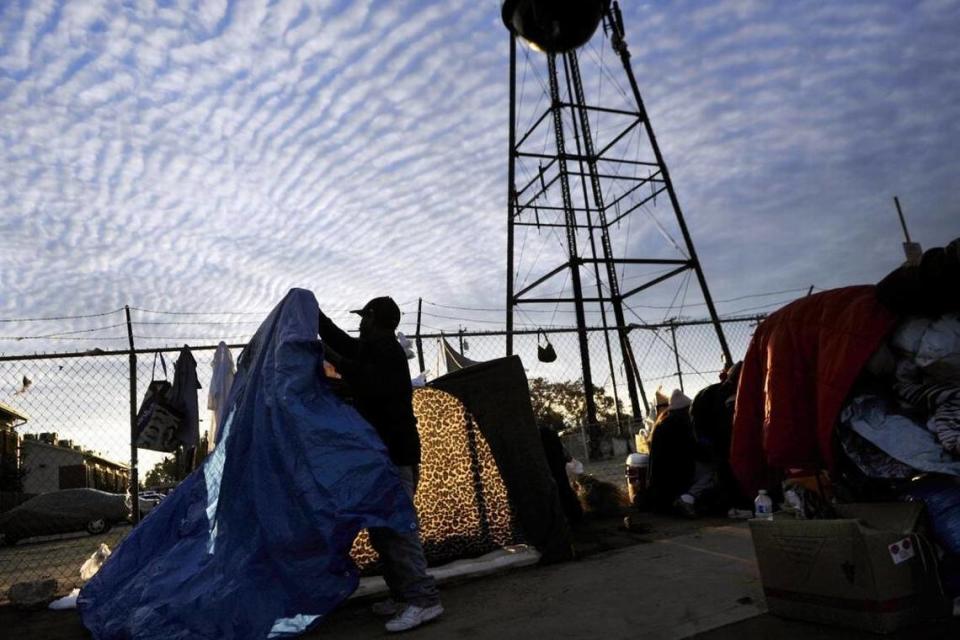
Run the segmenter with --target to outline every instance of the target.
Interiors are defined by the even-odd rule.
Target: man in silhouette
[[[412,387],[405,354],[395,335],[400,319],[400,310],[389,296],[371,299],[361,310],[351,311],[361,317],[359,338],[351,337],[339,328],[321,311],[319,318],[319,334],[324,344],[325,357],[339,372],[347,386],[357,410],[376,430],[385,445],[411,499],[415,496],[420,460],[420,442],[412,406]],[[440,616],[443,611],[435,581],[426,571],[427,565],[418,531],[400,532],[389,529],[369,529],[370,541],[383,562],[383,576],[390,591],[390,599],[375,604],[372,610],[379,615],[394,616],[385,624],[388,632],[408,631]]]

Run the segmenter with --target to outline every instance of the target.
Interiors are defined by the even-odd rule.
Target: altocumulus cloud
[[[292,285],[312,288],[324,306],[338,313],[378,293],[482,307],[502,306],[505,250],[507,39],[496,2],[339,1],[9,1],[0,10],[0,317],[76,314],[133,305],[156,309],[251,311],[269,308]],[[623,2],[637,75],[716,297],[817,284],[822,287],[877,279],[897,262],[899,238],[889,196],[902,195],[919,239],[929,246],[960,235],[957,146],[960,142],[960,3],[949,1],[886,3]],[[34,325],[5,324],[6,336],[35,330]],[[96,326],[91,320],[69,324],[66,329]]]

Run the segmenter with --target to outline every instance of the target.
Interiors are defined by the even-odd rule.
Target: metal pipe
[[[611,261],[613,257],[613,250],[609,232],[609,225],[606,218],[601,182],[596,160],[589,120],[589,112],[585,109],[579,109],[578,113],[583,134],[584,150],[588,159],[587,163],[594,200],[600,221],[601,244],[607,271],[608,285],[618,332],[622,356],[626,365],[629,358],[626,354],[632,349],[625,327],[626,325],[615,264]],[[576,53],[572,51],[567,54],[574,87],[576,101],[582,105],[586,102]],[[635,377],[631,367],[626,366],[625,370],[633,417],[640,416],[641,410],[637,390],[638,381]]]
[[[619,55],[644,124],[645,130],[659,167],[694,269],[726,362],[726,366],[731,366],[733,362],[730,350],[726,339],[698,257],[667,167],[658,144],[640,93],[638,85],[630,63],[630,54],[624,38],[623,22],[618,3],[613,1],[607,13],[612,29],[612,42],[615,52]]]
[[[912,242],[905,222],[905,218],[900,204],[898,196],[894,196],[894,200],[898,215],[907,244],[908,243]]]
[[[671,324],[670,329],[672,341],[672,346],[675,357],[676,370],[681,392],[685,392],[683,381],[683,378],[676,338],[676,324]]]
[[[522,296],[561,272],[565,269],[571,266],[570,262],[566,262],[545,274],[515,294],[513,298],[518,299]]]
[[[505,321],[506,335],[506,356],[513,355],[513,323],[514,291],[514,222],[516,197],[515,192],[516,130],[515,124],[516,113],[516,38],[512,33],[510,37],[509,88],[509,118],[507,211],[508,215],[507,238],[507,271],[506,294],[506,317]]]
[[[58,359],[92,358],[175,352],[182,350],[182,346],[172,347],[126,349],[105,351],[63,352],[0,356],[0,362],[21,361],[34,361]],[[678,321],[671,323],[629,323],[626,327],[628,331],[639,330],[651,330],[667,328],[672,324],[679,327],[712,325],[712,319]],[[580,330],[576,327],[553,327],[549,328],[525,329],[514,329],[513,335],[534,335],[541,331],[548,334],[574,333]],[[746,322],[757,323],[766,318],[766,314],[758,314],[723,318],[719,319],[722,324]],[[501,330],[464,330],[463,335],[467,337],[482,337],[505,336],[507,332]],[[190,346],[192,351],[215,350],[219,345]],[[435,339],[441,337],[443,333],[420,333],[421,339]],[[227,344],[229,349],[244,349],[248,345],[244,343]],[[592,332],[603,331],[603,327],[588,326],[585,331]],[[556,303],[557,299],[547,299],[542,302]],[[615,331],[616,327],[609,327],[607,331]],[[567,299],[568,303],[573,299]]]
[[[651,162],[617,158],[598,158],[605,162],[631,165],[638,166],[657,167],[656,163]],[[517,150],[517,157],[523,157],[545,159],[556,160],[557,156],[548,154],[523,151]],[[569,160],[588,159],[574,154],[566,154],[566,159]]]
[[[574,295],[573,299],[577,324],[585,398],[587,422],[591,425],[590,440],[591,454],[600,455],[600,434],[596,424],[596,410],[584,309],[584,301],[581,284],[579,258],[575,225],[576,219],[573,210],[565,157],[565,142],[558,81],[555,54],[549,54],[547,58],[555,137],[559,159],[562,198],[567,224],[567,243],[571,272],[571,281]]]
[[[584,162],[585,158],[581,146],[580,130],[577,121],[577,112],[574,104],[569,103],[573,117],[572,124],[580,171],[573,174],[580,177],[581,187],[589,232],[590,247],[592,258],[584,261],[593,263],[598,297],[603,297],[602,282],[600,274],[600,265],[603,261],[599,259],[596,246],[593,221],[590,209],[589,190],[587,189],[586,176],[590,175],[584,170]],[[603,336],[610,378],[613,391],[616,422],[618,435],[623,435],[624,427],[617,386],[607,321],[606,306],[600,302],[601,325],[603,329]],[[570,65],[566,56],[563,60],[568,96],[574,95],[571,85]],[[583,144],[588,148],[586,139]]]

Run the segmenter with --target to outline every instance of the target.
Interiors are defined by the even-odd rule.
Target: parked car
[[[143,501],[145,500],[153,504],[153,506],[159,505],[166,496],[162,493],[155,491],[148,491],[139,492],[139,498]]]
[[[4,544],[13,545],[20,540],[31,537],[83,531],[96,535],[109,531],[113,525],[128,521],[129,512],[127,496],[86,488],[79,488],[52,492],[39,495],[0,516],[0,533]],[[155,504],[141,499],[141,513],[148,513]]]

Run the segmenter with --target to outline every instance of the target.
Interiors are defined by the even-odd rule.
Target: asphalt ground
[[[766,614],[750,536],[745,523],[720,520],[677,520],[645,514],[634,516],[632,530],[626,530],[618,519],[592,520],[575,532],[578,560],[560,564],[529,567],[475,579],[463,578],[440,586],[446,612],[440,619],[407,636],[425,640],[456,638],[534,639],[539,638],[702,638],[708,640],[741,640],[745,638],[828,639],[852,638],[858,640],[878,637],[873,634],[780,619]],[[24,612],[0,606],[0,628],[17,640],[77,640],[90,638],[75,611],[48,611]],[[348,601],[305,638],[344,639],[387,637],[382,620],[371,615],[369,599]],[[931,638],[960,638],[960,619],[931,620],[889,637],[916,640]]]
[[[58,580],[60,595],[64,595],[82,584],[79,573],[81,566],[104,542],[113,550],[131,529],[131,525],[120,525],[101,535],[91,535],[84,532],[58,536],[38,537],[18,542],[15,546],[0,546],[0,605],[7,603],[7,591],[14,583],[38,580],[52,577]]]
[[[721,519],[683,520],[633,512],[629,530],[619,518],[589,520],[573,531],[577,560],[557,565],[528,567],[481,578],[461,578],[441,586],[446,612],[440,619],[409,635],[425,640],[447,638],[648,638],[701,638],[707,640],[741,640],[745,638],[821,639],[865,639],[878,637],[869,633],[781,619],[766,613],[753,550],[746,523]],[[113,548],[130,527],[120,527],[100,536],[80,535],[24,542],[0,551],[0,582],[63,575],[61,593],[79,583],[79,566],[104,541]],[[17,640],[75,640],[91,638],[75,611],[20,611],[0,605],[0,628]],[[354,599],[343,605],[306,638],[385,638],[382,622],[369,612],[370,600]],[[920,640],[928,638],[960,638],[960,619],[931,620],[887,637]],[[602,479],[623,484],[623,461],[616,460],[588,465],[586,470]]]

